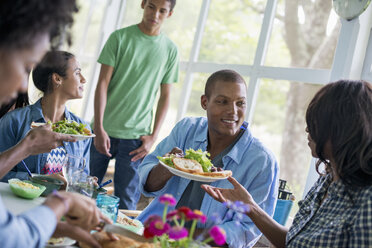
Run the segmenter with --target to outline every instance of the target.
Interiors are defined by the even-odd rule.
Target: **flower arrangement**
[[[197,247],[207,246],[209,242],[213,241],[218,245],[223,245],[226,240],[226,234],[223,229],[216,225],[220,220],[218,217],[214,217],[212,221],[214,225],[203,233],[195,240],[193,239],[196,228],[197,222],[206,223],[207,217],[199,210],[192,210],[186,207],[181,207],[168,213],[168,206],[176,206],[176,199],[171,194],[164,194],[158,199],[164,206],[163,216],[153,215],[146,220],[144,224],[144,236],[147,238],[154,238],[154,242],[160,243],[161,247],[164,248],[176,247],[189,248],[194,247],[193,245],[197,244]],[[184,226],[187,221],[191,221],[190,231]],[[205,237],[208,232],[207,239]]]

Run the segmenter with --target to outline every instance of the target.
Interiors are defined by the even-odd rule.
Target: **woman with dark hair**
[[[4,151],[17,144],[20,140],[24,138],[30,130],[32,122],[43,123],[50,121],[55,122],[63,120],[74,121],[78,123],[86,123],[67,109],[65,105],[68,100],[83,98],[83,87],[86,82],[81,72],[80,66],[74,55],[70,53],[62,51],[51,51],[46,54],[42,60],[33,71],[32,75],[35,86],[43,93],[43,97],[34,104],[29,106],[12,111],[5,115],[0,121],[0,135],[2,138],[0,145],[0,152]],[[47,153],[39,154],[27,157],[24,161],[27,165],[32,173],[43,174],[52,174],[53,177],[64,179],[60,172],[62,172],[62,165],[66,154],[71,154],[76,156],[85,158],[87,164],[89,164],[90,147],[92,140],[87,139],[76,142],[67,142]],[[5,182],[12,178],[27,179],[28,175],[27,171],[21,162],[5,176],[1,180]],[[89,166],[85,166],[85,172],[89,175]],[[88,124],[86,128],[90,128]]]
[[[31,69],[38,63],[48,49],[51,41],[53,48],[62,41],[61,37],[69,37],[69,34],[61,35],[73,22],[73,13],[78,11],[75,0],[0,0],[0,105],[8,102],[16,97],[19,93],[27,91],[27,79]],[[66,192],[60,192],[49,195],[43,204],[17,216],[8,211],[0,198],[0,241],[1,247],[44,247],[46,242],[52,235],[59,236],[66,236],[87,242],[93,247],[100,247],[98,243],[90,236],[89,231],[96,228],[101,220],[111,222],[97,208],[94,201],[79,194]],[[0,178],[10,171],[19,162],[31,155],[48,152],[62,145],[62,142],[72,142],[77,141],[68,135],[56,133],[50,130],[50,124],[32,130],[17,144],[0,154]],[[64,215],[66,221],[58,222]]]
[[[28,94],[26,93],[19,93],[16,99],[13,100],[8,103],[1,105],[0,110],[0,118],[1,118],[7,113],[15,109],[24,107],[29,105],[29,101]]]
[[[306,116],[308,143],[313,156],[319,158],[316,168],[319,173],[319,164],[325,164],[325,172],[320,174],[319,179],[306,195],[305,199],[299,202],[299,209],[289,230],[276,222],[261,209],[254,201],[249,193],[233,178],[228,179],[235,188],[231,189],[216,188],[208,185],[202,185],[203,189],[215,199],[221,202],[239,200],[249,205],[249,209],[246,213],[267,238],[277,247],[372,247],[372,92],[372,85],[364,81],[353,81],[341,80],[324,86],[314,97],[307,108]]]

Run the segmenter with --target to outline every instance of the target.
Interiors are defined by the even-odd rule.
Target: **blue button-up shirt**
[[[0,243],[1,247],[23,248],[26,247],[44,247],[49,238],[51,237],[54,232],[57,223],[55,214],[51,209],[45,206],[40,206],[16,216],[10,213],[3,204],[1,197],[0,198]]]
[[[25,137],[31,128],[31,122],[41,122],[46,123],[42,112],[41,103],[41,99],[34,104],[22,108],[16,109],[8,113],[0,119],[0,153],[7,150],[15,145]],[[86,140],[74,142],[64,142],[63,145],[67,154],[72,154],[76,156],[84,157],[86,161],[85,173],[89,174],[89,164],[91,139],[86,139]],[[39,174],[44,166],[48,155],[48,153],[41,154],[30,156],[24,160],[31,172]],[[28,174],[22,163],[19,163],[6,175],[0,180],[6,182],[11,178],[28,179]],[[65,108],[65,118],[70,121],[74,120],[79,123],[87,124],[78,117]],[[90,129],[89,125],[85,126]]]
[[[230,151],[228,154],[223,157],[223,169],[232,171],[234,176],[250,193],[259,206],[270,215],[273,215],[277,197],[278,175],[278,165],[272,153],[261,144],[257,139],[253,137],[248,127],[243,135]],[[172,194],[178,202],[190,180],[176,176],[172,177],[161,190],[154,192],[145,192],[144,187],[149,173],[158,162],[157,156],[161,156],[171,151],[173,147],[178,147],[184,151],[189,148],[207,150],[207,145],[208,123],[206,118],[201,117],[197,118],[186,118],[182,120],[175,126],[170,135],[163,140],[156,148],[154,152],[146,156],[139,168],[140,182],[140,186],[143,193],[147,196],[156,197],[150,204],[141,214],[138,219],[143,222],[151,215],[156,214],[162,216],[163,205],[159,203],[157,198],[165,193]],[[220,226],[227,232],[227,242],[230,247],[238,248],[243,247],[250,247],[254,245],[258,239],[261,233],[248,216],[244,216],[238,228],[235,223],[236,218],[235,214],[231,219],[226,216],[227,210],[224,205],[216,201],[206,193],[200,209],[208,218],[214,213],[219,213],[223,220]],[[226,180],[221,180],[211,183],[212,186],[224,188],[232,188],[231,184]],[[208,221],[206,224],[198,223],[198,228],[208,228]]]

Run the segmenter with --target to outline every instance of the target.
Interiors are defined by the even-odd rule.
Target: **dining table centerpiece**
[[[207,244],[212,241],[218,245],[223,245],[226,241],[226,233],[222,228],[217,225],[220,221],[220,217],[213,218],[211,227],[206,229],[199,235],[195,238],[194,236],[196,228],[198,222],[206,223],[207,217],[199,210],[192,210],[187,207],[181,207],[172,211],[168,212],[168,206],[176,206],[176,200],[171,194],[164,194],[159,199],[160,203],[164,204],[163,216],[155,215],[151,215],[144,223],[144,236],[147,238],[153,238],[155,243],[157,243],[163,248],[169,248],[180,247],[184,248],[205,247],[211,247]],[[189,229],[185,227],[185,222],[191,222],[191,226]]]

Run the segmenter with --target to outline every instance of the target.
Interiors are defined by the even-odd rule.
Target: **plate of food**
[[[23,198],[28,199],[33,199],[39,197],[43,192],[46,188],[45,186],[26,180],[19,180],[18,178],[14,178],[8,180],[9,185],[12,192],[16,195]]]
[[[142,235],[144,230],[144,226],[143,225],[139,220],[133,219],[132,219],[126,215],[119,211],[118,214],[116,221],[116,225],[117,224],[123,227],[140,235]]]
[[[103,248],[117,248],[115,247],[121,248],[125,247],[148,248],[160,248],[160,244],[155,244],[153,243],[153,239],[150,239],[146,241],[142,241],[143,238],[140,240],[115,233],[115,236],[119,239],[117,240],[111,240],[107,233],[108,232],[103,231],[99,232],[92,233],[93,239],[94,237]],[[89,248],[90,246],[82,242],[79,242],[79,246],[82,248]]]
[[[67,237],[53,238],[53,237],[49,239],[45,247],[48,248],[63,247],[70,246],[76,243],[76,241]]]
[[[232,170],[224,170],[221,168],[214,167],[209,158],[208,159],[209,153],[200,149],[196,151],[192,149],[188,149],[185,156],[183,157],[172,155],[168,157],[162,157],[158,156],[159,162],[162,165],[175,175],[188,179],[201,182],[212,182],[225,179],[232,175]]]
[[[31,128],[34,128],[48,124],[51,124],[52,130],[59,133],[67,134],[74,137],[78,140],[84,140],[86,139],[95,137],[95,134],[91,133],[91,132],[87,127],[86,129],[86,124],[80,123],[75,122],[77,121],[69,121],[65,119],[65,120],[60,121],[53,123],[52,124],[49,120],[48,123],[34,122],[31,123]]]

